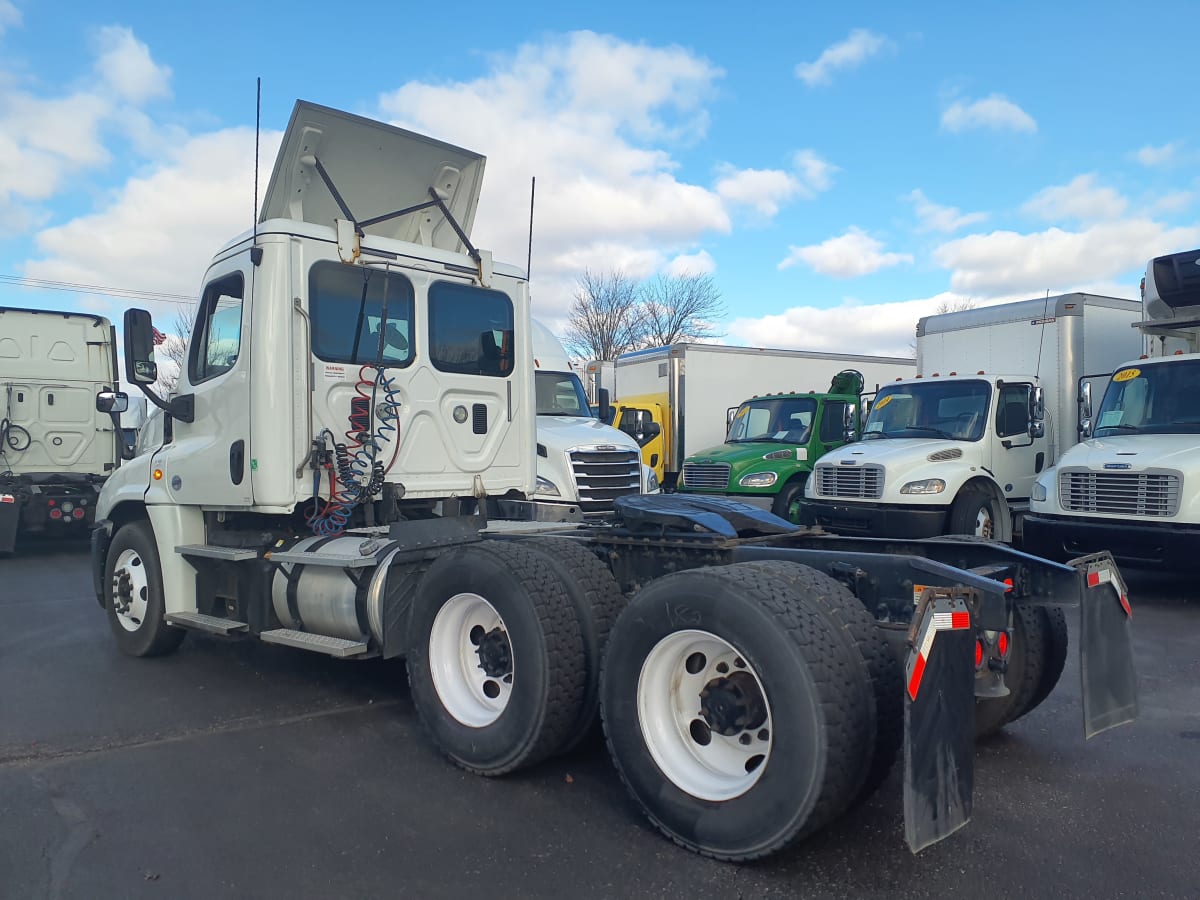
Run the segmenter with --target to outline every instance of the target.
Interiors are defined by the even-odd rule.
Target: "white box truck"
[[[1090,548],[1103,548],[1130,564],[1169,566],[1173,569],[1195,571],[1200,565],[1200,249],[1157,257],[1149,262],[1142,284],[1143,316],[1137,325],[1146,338],[1146,354],[1139,359],[1131,353],[1118,363],[1103,395],[1085,382],[1080,391],[1080,428],[1086,439],[1061,456],[1056,467],[1042,473],[1033,486],[1024,544],[1033,552],[1060,559],[1078,557]]]
[[[592,414],[581,378],[571,367],[565,351],[551,330],[535,318],[531,322],[533,338],[535,399],[537,414],[537,472],[536,499],[549,503],[576,505],[585,516],[611,516],[617,498],[632,494],[656,492],[659,486],[654,471],[642,463],[639,446],[633,438]]]
[[[839,370],[854,369],[863,374],[866,391],[915,372],[916,361],[903,358],[690,343],[681,343],[622,354],[615,362],[614,424],[634,437],[642,448],[644,462],[654,468],[663,487],[674,488],[687,456],[724,443],[731,414],[746,400],[759,394],[811,392],[824,393]]]
[[[799,520],[837,533],[897,537],[921,537],[966,533],[1011,542],[1027,507],[1033,481],[1076,441],[1075,394],[1080,379],[1108,374],[1119,361],[1139,351],[1140,337],[1131,327],[1141,312],[1137,301],[1080,293],[1069,294],[925,317],[917,324],[918,375],[884,387],[875,398],[860,440],[823,456],[806,485]]]
[[[1083,683],[1086,734],[1130,720],[1137,712],[1128,617],[1120,603],[1120,574],[1105,554],[1067,565],[1039,560],[1001,546],[949,541],[891,545],[810,534],[763,511],[725,499],[675,495],[619,497],[612,523],[568,521],[560,506],[536,501],[537,369],[525,272],[496,262],[469,239],[485,159],[470,151],[324,107],[296,103],[257,224],[218,251],[204,277],[197,320],[175,397],[156,395],[152,319],[143,309],[125,312],[125,374],[160,410],[139,436],[141,453],[108,478],[101,494],[91,550],[96,594],[118,649],[136,657],[171,653],[189,633],[258,641],[345,659],[404,658],[413,706],[431,739],[452,762],[478,775],[501,776],[564,752],[593,734],[602,707],[609,751],[633,798],[657,827],[685,847],[728,861],[764,857],[823,827],[882,785],[902,748],[906,839],[915,851],[961,828],[970,815],[975,724],[998,728],[1035,708],[1054,689],[1068,648],[1065,626],[1035,648],[997,641],[1032,622],[1063,621],[1061,606],[1081,609],[1079,652],[1097,680]],[[1002,663],[1011,653],[1038,653],[1040,677],[1007,691]],[[916,566],[930,586],[914,606],[910,574]],[[105,391],[96,403],[120,413],[129,398]]]
[[[117,385],[114,330],[108,320],[100,316],[70,312],[0,307],[0,553],[12,552],[18,532],[84,532],[91,524],[101,483],[118,466],[121,456],[120,435],[111,416],[96,411],[96,395]]]

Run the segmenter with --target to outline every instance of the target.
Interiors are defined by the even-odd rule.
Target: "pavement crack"
[[[52,849],[46,848],[43,852],[43,858],[48,862],[49,874],[48,897],[57,898],[63,895],[76,860],[83,850],[99,836],[99,831],[91,822],[81,806],[67,795],[62,787],[50,783],[41,773],[32,777],[33,782],[46,791],[54,809],[67,828],[66,836]]]
[[[320,719],[395,706],[400,700],[375,700],[362,703],[289,715],[266,717],[260,715],[242,716],[199,728],[186,729],[168,734],[142,735],[79,747],[49,748],[22,746],[0,747],[0,770],[50,764],[75,759],[177,743],[214,736],[303,723]]]

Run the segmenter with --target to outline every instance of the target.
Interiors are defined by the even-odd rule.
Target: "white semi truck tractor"
[[[130,309],[124,320],[126,375],[163,411],[139,436],[140,454],[109,478],[99,500],[92,550],[96,592],[119,650],[135,657],[169,653],[189,634],[276,644],[345,659],[404,658],[414,707],[433,742],[455,765],[493,777],[535,764],[588,738],[602,714],[608,749],[634,801],[659,829],[686,848],[725,860],[761,858],[822,828],[881,785],[903,747],[906,838],[915,851],[951,833],[970,818],[975,730],[998,728],[1035,708],[1056,685],[1067,650],[1065,628],[1015,656],[1023,621],[1060,621],[1065,608],[1079,613],[1086,735],[1132,719],[1136,703],[1124,588],[1112,559],[1101,553],[1065,566],[978,542],[875,542],[815,535],[764,511],[721,498],[632,494],[615,499],[613,521],[594,523],[537,498],[537,370],[525,272],[494,261],[469,238],[485,160],[478,154],[336,110],[298,102],[285,135],[258,222],[218,251],[202,282],[199,313],[175,397],[157,397],[150,316]],[[98,402],[118,413],[129,399],[113,391]]]
[[[1174,570],[1195,570],[1200,564],[1200,249],[1160,256],[1149,262],[1142,284],[1143,315],[1137,326],[1146,339],[1146,355],[1122,360],[1116,367],[1101,398],[1086,381],[1079,385],[1080,432],[1085,439],[1061,457],[1056,468],[1044,472],[1034,484],[1026,526],[1026,547],[1055,559],[1070,558],[1095,549],[1108,549],[1116,558],[1134,565],[1165,565]]]
[[[633,438],[592,414],[583,382],[572,368],[560,342],[548,327],[534,318],[531,322],[533,336],[535,399],[537,418],[537,481],[535,499],[549,503],[574,504],[587,517],[607,517],[613,513],[615,500],[624,495],[656,492],[660,488],[654,470],[642,463],[641,449]]]

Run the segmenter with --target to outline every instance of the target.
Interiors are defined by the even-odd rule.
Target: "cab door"
[[[666,458],[665,448],[666,444],[663,412],[660,404],[650,403],[627,406],[618,403],[614,420],[616,427],[633,438],[641,449],[643,463],[654,470],[660,484],[665,482]]]
[[[178,378],[177,396],[192,395],[195,414],[191,424],[178,419],[173,422],[173,439],[155,456],[154,467],[163,471],[162,483],[174,503],[187,505],[247,507],[252,502],[250,467],[250,370],[249,311],[250,261],[248,251],[212,266],[199,305],[186,360]]]
[[[1033,482],[1046,465],[1047,441],[1045,437],[1034,440],[1029,437],[1029,401],[1032,384],[1028,382],[1002,384],[996,392],[997,402],[989,425],[992,462],[992,471],[1006,499],[1019,505],[1028,500]]]

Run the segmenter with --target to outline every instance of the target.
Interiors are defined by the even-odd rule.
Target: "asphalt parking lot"
[[[512,897],[842,897],[1011,896],[1196,897],[1200,887],[1200,603],[1187,580],[1129,571],[1142,715],[1137,723],[1084,742],[1079,723],[1078,665],[1072,660],[1057,691],[1036,711],[978,749],[974,819],[964,830],[914,858],[904,845],[900,789],[896,771],[878,796],[814,839],[765,862],[737,867],[698,858],[660,837],[627,799],[602,747],[592,747],[515,777],[491,781],[467,775],[442,760],[420,733],[401,664],[339,662],[276,646],[190,637],[175,656],[139,661],[119,655],[90,589],[86,545],[30,546],[0,564],[0,897],[448,897],[484,900]]]

